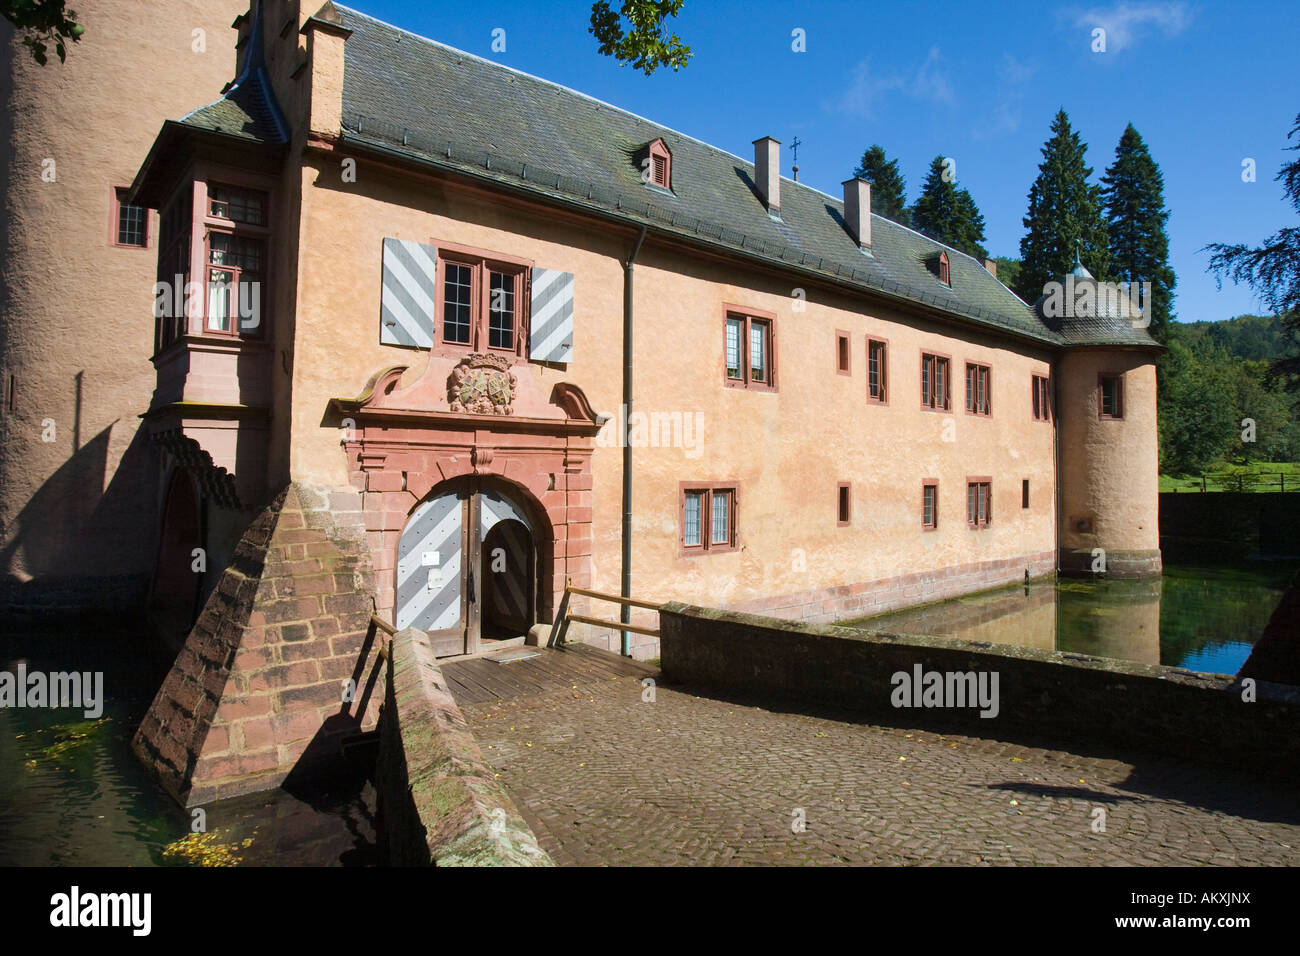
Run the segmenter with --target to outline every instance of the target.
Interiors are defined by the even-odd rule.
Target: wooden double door
[[[412,513],[401,535],[397,553],[395,622],[398,629],[413,626],[429,633],[436,655],[445,656],[478,652],[486,642],[525,635],[536,617],[538,556],[533,521],[516,493],[488,479],[461,478],[437,487]]]

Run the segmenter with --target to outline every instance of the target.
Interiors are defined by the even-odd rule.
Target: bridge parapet
[[[495,780],[439,668],[427,634],[413,627],[395,633],[388,647],[388,673],[386,696],[380,718],[380,748],[376,780],[390,863],[397,865],[480,866],[554,866],[503,787]]]

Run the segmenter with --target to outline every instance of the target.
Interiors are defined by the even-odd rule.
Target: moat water
[[[206,837],[194,847],[192,811],[183,810],[157,785],[129,749],[130,740],[170,663],[149,653],[143,628],[70,626],[52,631],[0,623],[0,669],[15,672],[21,660],[29,672],[101,671],[104,676],[103,714],[88,720],[80,709],[0,708],[0,865],[158,866],[237,861],[241,865],[372,865],[378,862],[374,793],[363,758],[347,776],[215,803],[204,808]],[[1205,672],[1234,673],[1244,661],[1298,565],[1277,563],[1230,569],[1168,566],[1162,579],[1146,582],[1064,580],[996,591],[854,622],[873,629],[952,636],[1179,666]]]
[[[1260,562],[1240,567],[1166,565],[1163,577],[1147,581],[1070,579],[1036,582],[845,622],[849,626],[908,634],[926,634],[1094,655],[1108,658],[1180,667],[1199,672],[1233,674],[1242,666],[1298,567],[1297,562]]]

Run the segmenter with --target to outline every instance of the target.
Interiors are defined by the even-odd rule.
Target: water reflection
[[[902,633],[927,634],[1078,653],[1150,664],[1163,664],[1214,673],[1235,673],[1249,654],[1297,566],[1294,562],[1273,562],[1244,567],[1215,567],[1167,566],[1162,578],[1140,581],[1062,579],[949,600],[927,606],[844,622],[851,626]]]

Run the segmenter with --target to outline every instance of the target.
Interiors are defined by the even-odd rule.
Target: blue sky
[[[1300,110],[1300,78],[1295,51],[1300,29],[1298,2],[1121,2],[1066,4],[984,2],[878,3],[687,0],[674,26],[695,53],[688,67],[647,77],[598,54],[588,30],[589,2],[543,2],[444,3],[437,0],[351,0],[349,5],[387,22],[579,90],[750,159],[753,139],[770,134],[783,142],[783,174],[790,175],[789,142],[798,136],[800,180],[837,197],[865,148],[877,142],[900,163],[913,202],[933,156],[940,154],[956,159],[958,184],[970,190],[986,219],[986,245],[994,255],[1017,256],[1028,193],[1055,110],[1063,106],[1086,142],[1095,178],[1102,174],[1128,121],[1140,131],[1165,177],[1172,264],[1178,278],[1175,309],[1180,320],[1217,319],[1264,310],[1248,289],[1227,283],[1218,291],[1200,247],[1217,240],[1255,243],[1296,218],[1273,177],[1288,158],[1286,134]],[[792,30],[805,30],[807,52],[792,52]],[[1256,160],[1256,182],[1242,182],[1243,159]],[[1106,52],[1092,52],[1095,27],[1106,29]],[[496,28],[505,30],[505,52],[490,49]]]

